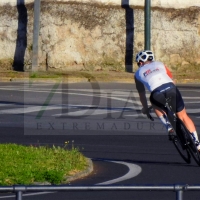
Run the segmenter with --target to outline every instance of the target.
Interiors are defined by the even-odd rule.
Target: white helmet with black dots
[[[137,63],[142,62],[150,61],[154,61],[154,55],[152,51],[148,50],[143,50],[145,51],[140,51],[136,56],[136,61]]]

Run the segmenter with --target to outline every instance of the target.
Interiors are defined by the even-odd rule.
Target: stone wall
[[[152,7],[170,8],[174,8],[178,9],[183,8],[194,7],[192,6],[200,7],[200,1],[198,0],[151,0],[151,3]],[[131,6],[144,6],[144,4],[145,0],[41,0],[42,2],[46,1],[47,2],[68,2],[87,3],[100,4],[108,6],[109,5],[120,5],[124,2],[128,3]],[[11,4],[9,5],[15,6],[21,4],[27,4],[32,3],[35,1],[33,0],[1,0],[0,3],[0,5]]]
[[[97,3],[93,1],[87,2],[76,2],[64,0],[62,2],[54,1],[42,1],[41,12],[40,45],[39,43],[39,61],[41,70],[113,70],[118,71],[122,70],[131,71],[133,66],[135,71],[136,66],[134,63],[135,54],[139,51],[144,48],[144,7],[137,5],[126,6],[128,0],[120,1],[125,5]],[[152,49],[155,53],[156,59],[165,62],[171,69],[181,71],[191,66],[200,67],[200,53],[199,49],[200,43],[200,8],[196,6],[178,9],[154,6],[152,9]],[[18,6],[14,5],[4,4],[0,6],[0,65],[1,69],[9,69],[13,67],[16,70],[29,69],[31,65],[32,44],[33,32],[33,3],[29,2],[24,5],[23,0],[19,0]]]

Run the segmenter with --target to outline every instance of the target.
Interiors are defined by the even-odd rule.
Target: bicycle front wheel
[[[190,153],[194,159],[196,163],[200,166],[200,154],[199,150],[198,150],[196,145],[193,139],[191,134],[180,120],[180,126],[182,133],[184,133],[185,138],[186,140],[187,146],[190,152]]]
[[[182,125],[181,121],[176,118],[175,119],[172,115],[168,115],[168,118],[172,126],[176,133],[173,139],[172,138],[173,143],[179,154],[185,162],[189,164],[190,162],[191,164],[191,158],[189,150],[188,150],[186,138],[184,133],[181,129],[181,123]]]
[[[188,145],[190,152],[196,163],[200,166],[200,154],[199,150],[198,150],[196,145],[190,133],[189,132],[187,138],[188,141]]]

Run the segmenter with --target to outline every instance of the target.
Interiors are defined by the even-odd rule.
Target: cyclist
[[[167,117],[162,108],[165,104],[165,97],[171,97],[173,105],[172,106],[173,110],[175,110],[177,115],[183,122],[192,135],[195,142],[199,151],[200,151],[200,145],[197,132],[194,124],[190,117],[187,115],[183,99],[178,89],[175,85],[172,79],[172,75],[170,71],[163,63],[158,61],[154,61],[154,55],[152,51],[148,50],[140,51],[136,56],[136,61],[139,68],[136,72],[134,78],[135,78],[136,88],[139,94],[140,100],[143,106],[142,111],[145,115],[148,111],[148,107],[145,90],[145,86],[151,93],[150,97],[150,101],[154,108],[156,114],[160,119],[165,126],[168,132],[169,136],[174,132],[169,122]]]

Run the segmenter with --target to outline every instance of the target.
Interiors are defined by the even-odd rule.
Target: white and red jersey
[[[146,64],[138,69],[135,74],[135,77],[136,87],[139,92],[143,92],[145,90],[144,86],[151,92],[156,88],[166,83],[173,82],[171,73],[169,70],[162,62],[155,61],[147,64]]]

